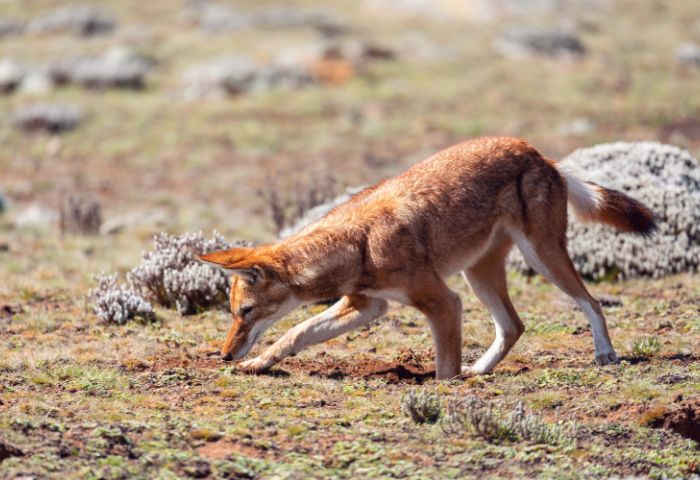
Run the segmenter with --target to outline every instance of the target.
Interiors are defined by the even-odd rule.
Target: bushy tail
[[[585,182],[562,169],[558,168],[566,180],[568,191],[568,202],[572,205],[577,217],[584,221],[593,221],[608,224],[621,231],[636,233],[645,236],[649,236],[656,230],[657,226],[654,216],[650,209],[640,202],[628,196],[621,192],[603,187],[591,182]]]

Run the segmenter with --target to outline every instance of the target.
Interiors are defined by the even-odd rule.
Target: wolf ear
[[[245,247],[237,247],[232,249],[213,252],[207,254],[197,255],[198,260],[210,265],[221,269],[228,273],[242,277],[249,283],[253,283],[261,276],[261,269],[250,261],[253,248]]]

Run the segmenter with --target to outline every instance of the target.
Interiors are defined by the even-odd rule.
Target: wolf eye
[[[238,313],[240,317],[244,317],[248,314],[253,310],[253,306],[252,305],[248,305],[240,308]]]

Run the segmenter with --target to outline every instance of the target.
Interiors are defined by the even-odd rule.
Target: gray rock
[[[125,47],[112,47],[99,56],[79,59],[66,66],[66,79],[88,88],[124,88],[139,89],[145,87],[145,78],[154,65],[153,60],[140,55]]]
[[[560,123],[557,127],[557,133],[561,135],[582,136],[591,133],[595,130],[595,124],[591,120],[584,118],[576,118],[572,120]]]
[[[119,215],[109,218],[102,223],[100,230],[100,235],[112,235],[117,234],[123,231],[137,228],[148,227],[154,229],[161,230],[167,227],[171,223],[171,219],[167,212],[162,210],[154,210],[152,211],[137,211]]]
[[[59,216],[55,210],[47,208],[38,204],[32,204],[16,214],[14,218],[14,223],[17,228],[34,228],[47,229],[54,225],[57,221]]]
[[[97,7],[87,4],[85,5],[75,5],[60,7],[45,14],[41,15],[30,21],[27,27],[28,32],[38,34],[61,33],[71,33],[83,36],[91,36],[109,33],[116,27],[116,21],[111,13]]]
[[[241,93],[249,91],[256,75],[258,67],[250,58],[239,56],[234,56],[215,60],[188,69],[183,76],[183,96],[188,100],[219,98],[231,94]]]
[[[517,26],[506,29],[494,43],[494,48],[502,55],[515,58],[530,56],[543,56],[553,58],[576,58],[584,55],[586,50],[581,40],[575,34],[559,29],[546,29],[542,28]]]
[[[53,90],[54,86],[53,80],[47,71],[41,70],[30,70],[23,78],[19,87],[19,92],[23,94],[35,96],[44,95],[48,94]]]
[[[72,130],[78,126],[83,118],[82,112],[77,108],[71,105],[59,103],[37,103],[18,108],[12,115],[11,120],[14,126],[25,131],[31,132],[36,131],[43,131],[51,133],[60,133]]]
[[[599,12],[609,9],[614,5],[614,0],[472,0],[470,4],[473,18],[482,21],[497,21],[506,18],[531,18],[538,15],[554,15],[558,18],[573,17],[579,17],[583,14],[593,11]]]
[[[198,1],[190,3],[186,8],[183,16],[185,20],[198,26],[203,30],[211,33],[232,32],[250,29],[274,29],[311,28],[330,36],[346,32],[347,28],[343,22],[330,12],[324,11],[284,7],[273,7],[248,11],[241,11],[231,7],[215,3]]]
[[[700,46],[692,43],[686,43],[678,47],[676,51],[676,60],[679,65],[686,67],[700,67]]]
[[[0,59],[0,93],[8,94],[17,89],[21,83],[25,75],[25,69],[17,62],[9,58]]]
[[[223,96],[265,91],[277,87],[297,88],[312,82],[312,77],[306,66],[294,63],[272,62],[265,64],[257,64],[247,57],[238,56],[219,59],[190,69],[183,75],[183,96],[189,100],[208,98],[219,98]]]
[[[371,60],[394,58],[394,52],[390,49],[365,41],[354,40],[341,42],[335,41],[324,41],[301,47],[295,47],[284,50],[267,63],[258,63],[246,56],[234,56],[217,59],[189,69],[184,74],[182,80],[183,98],[190,100],[212,98],[249,93],[257,93],[277,88],[296,89],[315,83],[325,81],[317,68],[321,63],[329,59],[344,60],[354,67],[358,67]]]
[[[23,33],[25,29],[24,23],[10,19],[4,18],[0,18],[0,38],[8,36],[18,35]]]

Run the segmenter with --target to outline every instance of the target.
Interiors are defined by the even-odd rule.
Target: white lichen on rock
[[[228,243],[218,232],[213,232],[213,238],[207,239],[199,232],[177,236],[161,233],[154,238],[154,250],[143,253],[141,263],[127,274],[127,280],[132,289],[146,298],[166,307],[175,308],[183,315],[192,314],[205,309],[227,306],[228,301],[229,277],[222,270],[200,263],[195,255],[230,248],[243,243]]]
[[[156,317],[152,305],[131,289],[117,285],[118,274],[109,275],[102,273],[94,278],[99,285],[88,293],[88,297],[91,302],[93,310],[99,319],[105,322],[120,325],[134,319],[140,319],[144,321],[153,321]]]
[[[122,46],[115,46],[107,50],[99,56],[79,58],[72,65],[67,67],[67,74],[68,80],[85,87],[98,89],[111,88],[120,88],[139,89],[144,88],[146,76],[152,68],[155,62],[151,59]]]
[[[90,36],[104,34],[111,32],[116,27],[116,21],[113,15],[109,12],[88,4],[83,5],[71,5],[63,6],[48,12],[34,19],[28,24],[27,29],[30,33],[41,34],[46,34],[63,32],[72,33],[82,36]]]
[[[550,29],[524,26],[517,26],[506,29],[493,43],[494,48],[504,56],[517,58],[535,55],[556,58],[576,58],[585,55],[586,49],[580,38],[575,33],[555,28]]]
[[[14,111],[11,120],[14,126],[25,131],[45,131],[51,133],[59,133],[69,131],[74,129],[79,125],[83,118],[83,114],[81,110],[72,105],[60,103],[34,103],[29,105],[21,107]]]
[[[696,272],[700,265],[700,167],[690,153],[677,147],[652,142],[626,143],[621,142],[601,145],[575,151],[560,163],[581,179],[623,192],[647,205],[657,217],[658,230],[648,238],[627,233],[621,233],[601,224],[581,223],[571,214],[567,233],[569,253],[578,271],[586,278],[599,279],[610,279],[646,276],[655,278],[678,272]],[[519,253],[514,250],[509,264],[523,271],[528,269]]]

